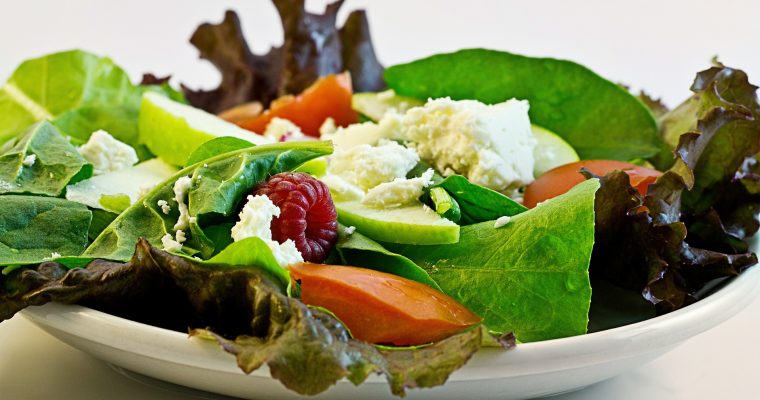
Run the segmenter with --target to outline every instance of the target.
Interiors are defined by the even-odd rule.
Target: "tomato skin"
[[[480,318],[450,297],[426,285],[387,273],[357,267],[304,263],[289,266],[291,278],[300,282],[301,299],[305,304],[323,307],[336,315],[350,330],[355,338],[371,343],[405,346],[429,343],[444,339],[480,322]]]
[[[615,170],[622,170],[629,175],[631,185],[637,189],[641,195],[645,195],[648,189],[649,184],[653,183],[663,173],[656,170],[621,161],[611,160],[584,160],[557,167],[543,174],[526,188],[524,195],[524,205],[529,208],[535,207],[538,203],[563,194],[586,179],[580,172],[581,168],[586,168],[595,175],[602,176]]]
[[[312,85],[297,96],[287,95],[272,102],[269,109],[260,115],[253,118],[237,122],[241,127],[259,134],[263,134],[269,122],[275,117],[287,119],[299,126],[306,135],[319,137],[319,128],[328,117],[333,118],[337,126],[344,126],[358,122],[358,116],[351,106],[352,90],[350,74],[346,73],[335,75],[330,75],[320,78]]]

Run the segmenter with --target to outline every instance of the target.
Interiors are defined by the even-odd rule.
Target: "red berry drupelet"
[[[287,172],[274,175],[254,189],[254,195],[266,195],[281,211],[280,216],[272,220],[271,226],[272,236],[277,242],[282,243],[289,239],[293,240],[297,248],[307,262],[319,263],[325,260],[337,241],[337,213],[328,188],[324,183],[305,173],[297,173]]]

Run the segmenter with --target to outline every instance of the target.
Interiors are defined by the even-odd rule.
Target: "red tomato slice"
[[[586,179],[580,172],[581,168],[586,168],[594,174],[601,176],[615,170],[622,170],[629,175],[631,185],[637,189],[642,195],[646,194],[649,184],[653,183],[663,173],[656,170],[621,161],[609,160],[586,160],[563,165],[546,172],[527,187],[524,194],[524,206],[531,208],[535,207],[538,203],[565,193],[573,187]]]
[[[403,346],[424,344],[441,340],[479,323],[481,319],[452,298],[426,285],[390,274],[357,267],[302,263],[289,266],[291,278],[300,282],[301,299],[305,304],[323,307],[336,315],[351,331],[354,337],[371,343],[388,344]]]
[[[269,110],[256,117],[238,122],[239,126],[257,133],[263,134],[269,122],[275,117],[287,119],[299,126],[306,135],[319,137],[319,128],[328,117],[333,118],[337,126],[344,126],[358,122],[358,116],[351,106],[352,90],[350,74],[346,73],[326,76],[319,79],[302,93],[297,96],[288,95],[280,98],[271,103]]]

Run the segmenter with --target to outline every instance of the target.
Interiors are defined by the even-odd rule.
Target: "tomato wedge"
[[[338,126],[344,126],[358,122],[358,116],[351,106],[352,90],[350,74],[344,73],[336,75],[329,75],[321,78],[297,96],[284,96],[272,102],[269,109],[260,115],[253,118],[237,122],[242,128],[261,134],[265,131],[266,127],[273,117],[277,117],[287,119],[299,126],[306,135],[319,137],[319,128],[328,117],[333,119]]]
[[[357,267],[300,263],[289,267],[291,279],[300,282],[301,299],[305,304],[322,307],[334,313],[351,331],[354,337],[371,343],[404,346],[425,344],[444,339],[480,322],[480,318],[450,297],[426,285],[390,274]]]
[[[615,170],[622,170],[629,175],[631,185],[637,189],[642,195],[646,194],[649,184],[653,183],[663,173],[656,170],[621,161],[609,160],[586,160],[563,165],[548,171],[542,175],[527,187],[524,194],[524,206],[531,208],[535,207],[538,203],[563,194],[579,183],[586,179],[580,172],[581,168],[586,168],[594,174],[601,176]]]

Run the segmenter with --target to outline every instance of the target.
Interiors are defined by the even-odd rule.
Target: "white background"
[[[742,68],[760,83],[760,3],[751,0],[693,1],[603,1],[392,0],[346,1],[341,19],[353,8],[367,8],[380,61],[391,64],[465,47],[488,47],[537,56],[549,56],[577,61],[611,79],[662,97],[671,107],[686,97],[695,72],[708,66],[711,58],[717,54],[725,64]],[[267,0],[225,1],[140,0],[118,1],[92,0],[0,0],[0,80],[4,80],[21,60],[58,50],[81,48],[111,57],[136,79],[147,70],[160,75],[173,73],[175,83],[182,82],[197,87],[211,87],[219,78],[211,66],[197,59],[197,53],[187,41],[196,26],[203,21],[220,21],[226,8],[238,9],[251,48],[259,53],[281,42],[281,29],[274,9]],[[744,312],[726,324],[700,336],[646,367],[562,399],[756,399],[760,390],[760,300]],[[143,385],[118,375],[105,365],[48,337],[18,317],[0,325],[0,398],[5,399],[179,399],[187,396]],[[310,10],[321,10],[325,1],[308,2]]]

